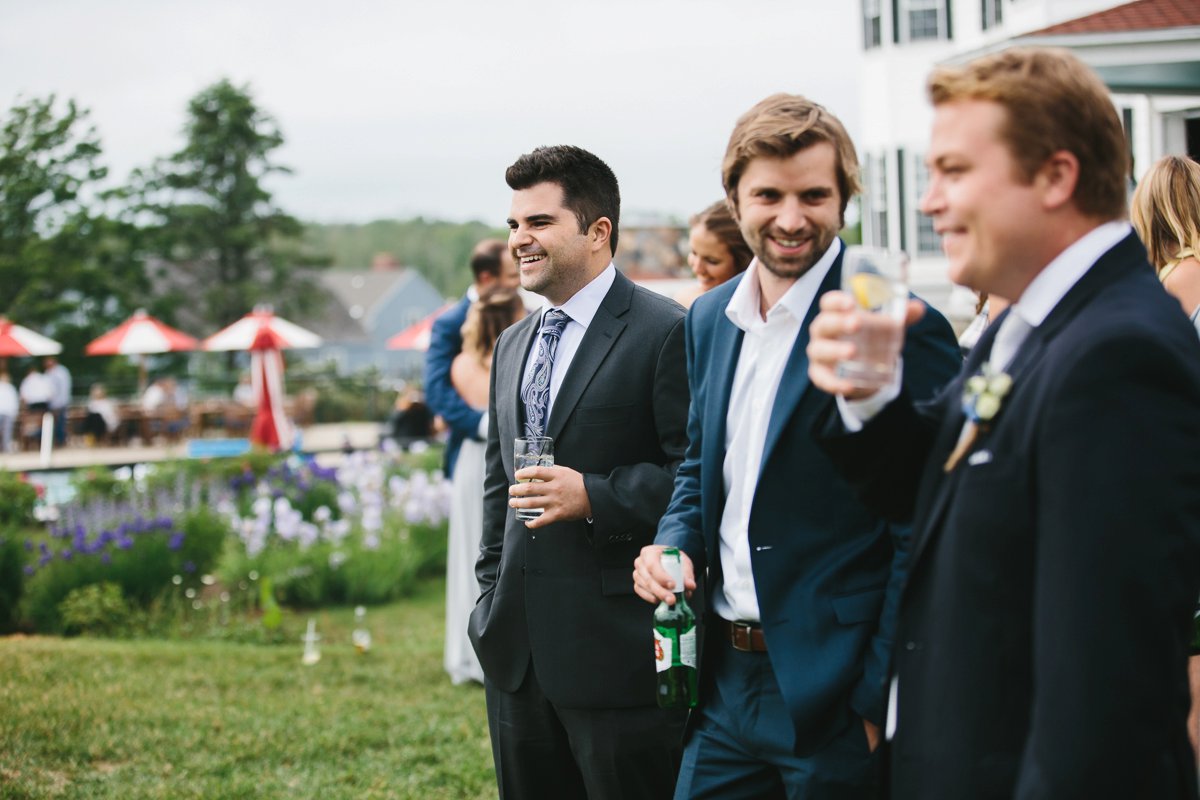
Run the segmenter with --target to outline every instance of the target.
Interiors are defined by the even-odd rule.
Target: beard
[[[766,241],[768,237],[766,233],[759,233],[752,238],[746,237],[759,262],[768,272],[782,279],[793,280],[803,276],[821,259],[832,243],[837,234],[837,230],[827,229],[818,229],[810,236],[811,246],[806,253],[793,257],[781,257],[771,253]]]

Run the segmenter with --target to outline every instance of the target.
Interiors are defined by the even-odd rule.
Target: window
[[[867,155],[864,165],[864,183],[866,190],[863,202],[866,227],[863,238],[865,244],[883,248],[888,247],[888,225],[886,163],[885,158]]]
[[[1002,0],[981,0],[982,24],[982,29],[985,31],[998,26],[1002,23]]]
[[[862,4],[864,43],[864,49],[869,50],[880,46],[882,38],[882,0],[862,0]]]
[[[938,255],[942,253],[941,238],[935,231],[932,218],[923,213],[919,209],[920,202],[928,188],[929,176],[928,170],[922,155],[913,155],[913,181],[914,199],[912,204],[914,219],[914,226],[916,233],[916,256]]]
[[[945,39],[950,39],[949,12],[948,0],[898,0],[894,7],[897,13],[897,41],[909,42]]]

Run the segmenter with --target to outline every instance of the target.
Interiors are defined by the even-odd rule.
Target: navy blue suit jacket
[[[905,573],[907,528],[887,523],[866,509],[813,440],[812,425],[833,400],[810,385],[807,373],[808,328],[818,309],[815,301],[792,348],[772,409],[749,525],[752,567],[769,656],[796,730],[797,752],[813,752],[843,728],[853,714],[881,725],[895,614]],[[743,335],[724,312],[740,277],[698,298],[688,315],[686,326],[688,377],[692,398],[688,422],[689,448],[678,472],[671,504],[659,527],[655,543],[679,547],[691,557],[699,576],[707,566],[710,586],[720,583],[719,528],[726,495],[723,480],[728,404]],[[904,351],[904,382],[912,393],[927,398],[956,374],[962,362],[951,328],[941,315],[932,309],[909,334]],[[818,295],[840,286],[841,255],[818,290]]]
[[[426,402],[430,409],[444,420],[450,429],[445,456],[445,473],[448,478],[453,476],[453,471],[462,442],[467,439],[479,439],[478,428],[484,413],[468,405],[459,395],[452,385],[450,379],[451,364],[462,349],[462,328],[472,301],[465,295],[459,302],[437,317],[431,331],[430,345],[425,357],[425,390]]]
[[[1186,663],[1200,572],[1200,345],[1178,302],[1163,291],[1132,233],[1101,257],[1028,337],[1007,369],[1014,382],[997,415],[952,472],[943,469],[963,427],[962,387],[989,356],[1000,320],[981,337],[961,373],[935,403],[913,404],[902,396],[855,434],[846,435],[831,414],[823,446],[880,513],[915,520],[909,580],[903,595],[897,624],[898,725],[892,749],[892,797],[915,800],[970,798],[1196,798],[1196,766],[1184,725],[1188,707]]]

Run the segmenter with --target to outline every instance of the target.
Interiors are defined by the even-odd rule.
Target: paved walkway
[[[47,464],[39,452],[33,451],[10,454],[0,454],[0,470],[21,471],[48,469],[64,469],[99,465],[116,466],[183,458],[187,457],[187,440],[176,443],[117,447],[91,447],[73,446],[52,450]],[[301,430],[302,450],[311,453],[335,452],[341,450],[347,441],[356,449],[372,449],[378,446],[378,435],[382,427],[380,423],[362,422],[349,422],[312,425]]]

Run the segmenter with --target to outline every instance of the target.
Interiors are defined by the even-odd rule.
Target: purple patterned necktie
[[[555,354],[562,332],[570,319],[562,310],[552,309],[545,314],[536,344],[537,350],[534,363],[528,380],[522,388],[521,397],[525,407],[525,435],[529,437],[545,435],[550,397],[551,373]]]

